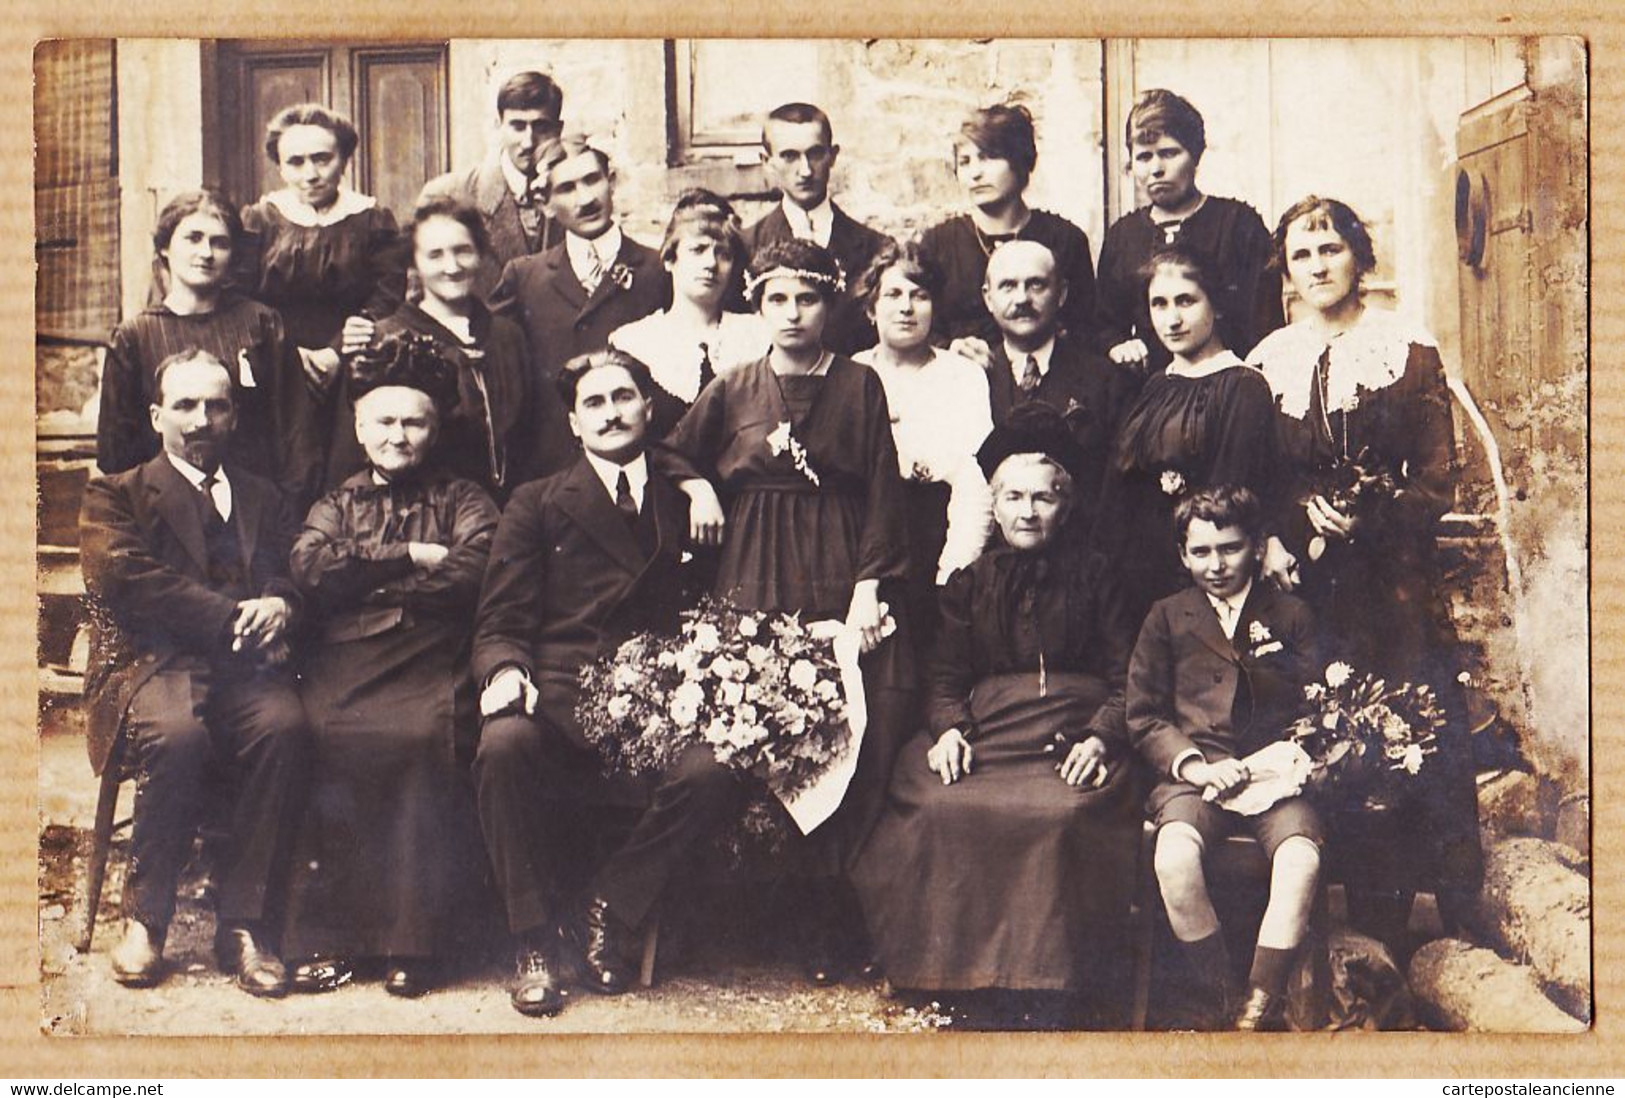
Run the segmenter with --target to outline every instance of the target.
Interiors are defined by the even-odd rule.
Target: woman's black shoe
[[[430,990],[432,983],[429,965],[423,961],[391,961],[384,982],[384,988],[389,994],[404,998],[418,998]]]
[[[333,991],[349,982],[354,976],[353,964],[348,958],[319,956],[299,963],[292,970],[289,976],[289,990],[297,994],[312,994]]]

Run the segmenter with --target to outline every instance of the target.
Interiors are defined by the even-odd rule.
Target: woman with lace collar
[[[1346,820],[1338,832],[1358,877],[1350,895],[1351,917],[1391,943],[1403,932],[1411,896],[1418,889],[1437,893],[1447,923],[1476,891],[1482,872],[1471,759],[1457,674],[1456,637],[1441,587],[1433,529],[1453,502],[1455,457],[1450,398],[1437,345],[1426,333],[1395,314],[1367,307],[1360,294],[1361,280],[1377,265],[1369,228],[1350,207],[1334,199],[1308,196],[1285,211],[1275,231],[1276,261],[1303,302],[1301,317],[1262,340],[1250,356],[1274,392],[1283,482],[1265,573],[1284,589],[1299,589],[1325,630],[1327,654],[1389,680],[1431,684],[1451,720],[1416,798],[1381,815]],[[1404,835],[1429,837],[1425,852]]]
[[[288,425],[306,468],[299,503],[308,504],[320,492],[335,430],[350,430],[336,411],[345,402],[336,391],[341,355],[365,349],[373,339],[373,322],[393,314],[405,295],[405,256],[395,217],[373,199],[344,187],[343,176],[360,140],[355,127],[342,113],[309,103],[287,107],[268,124],[265,149],[287,186],[267,194],[241,212],[246,240],[238,259],[237,281],[251,296],[280,312],[290,343],[297,348],[304,368],[305,396],[298,422]]]

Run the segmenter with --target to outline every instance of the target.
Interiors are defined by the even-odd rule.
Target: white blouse
[[[854,355],[854,360],[869,366],[881,380],[886,393],[901,475],[906,480],[928,480],[950,485],[946,542],[938,562],[937,583],[944,583],[953,571],[974,561],[982,552],[991,528],[991,492],[974,456],[993,428],[988,384],[984,371],[969,359],[935,348],[932,360],[918,369],[876,364],[874,348]]]
[[[1329,339],[1305,321],[1296,322],[1269,334],[1251,352],[1248,362],[1263,371],[1284,415],[1301,420],[1309,411],[1316,364],[1329,351],[1325,399],[1328,410],[1351,410],[1358,404],[1360,391],[1380,391],[1403,377],[1412,344],[1436,348],[1437,344],[1428,332],[1389,311],[1367,307],[1352,328]]]
[[[634,356],[648,366],[655,381],[669,393],[690,404],[700,391],[700,366],[707,350],[714,371],[719,374],[738,365],[758,360],[769,351],[771,344],[765,325],[756,314],[723,313],[717,327],[700,330],[674,319],[670,311],[660,311],[619,327],[608,337],[609,346]]]

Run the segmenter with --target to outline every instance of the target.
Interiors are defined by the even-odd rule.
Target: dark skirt
[[[1035,673],[989,676],[974,689],[970,703],[977,726],[972,774],[947,787],[927,766],[928,734],[907,743],[894,771],[889,808],[876,828],[852,876],[880,959],[895,986],[931,990],[1086,990],[1108,951],[1118,947],[1133,888],[1141,819],[1131,767],[1119,758],[1105,788],[1071,788],[1056,773],[1060,750],[1046,751],[1057,732],[1079,730],[1109,694],[1102,680],[1079,673],[1051,673],[1048,696],[1039,697]]]
[[[468,744],[459,744],[456,729],[473,729],[472,689],[460,667],[462,645],[446,630],[422,624],[324,648],[304,671],[302,693],[315,743],[314,781],[291,884],[283,951],[293,960],[323,953],[352,956],[427,957],[445,952],[459,919],[459,905],[477,893],[483,856],[467,769]]]
[[[800,614],[803,621],[845,618],[856,578],[864,517],[862,497],[832,489],[816,490],[800,479],[760,482],[734,498],[714,590],[746,609]],[[856,773],[838,811],[803,841],[796,842],[786,860],[786,872],[812,878],[834,878],[847,870],[884,807],[886,787],[914,699],[915,657],[910,636],[906,595],[900,583],[882,583],[880,598],[891,606],[899,630],[861,660],[868,718]]]
[[[947,511],[951,495],[950,485],[932,481],[904,481],[904,494],[909,545],[909,567],[907,579],[907,603],[911,634],[916,652],[922,661],[929,657],[940,617],[936,576],[948,529]]]

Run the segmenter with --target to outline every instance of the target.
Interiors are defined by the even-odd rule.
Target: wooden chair
[[[125,779],[123,763],[124,736],[116,739],[101,775],[87,875],[85,916],[77,946],[79,953],[87,953],[91,948],[113,835],[118,825],[114,819],[120,787]]]

